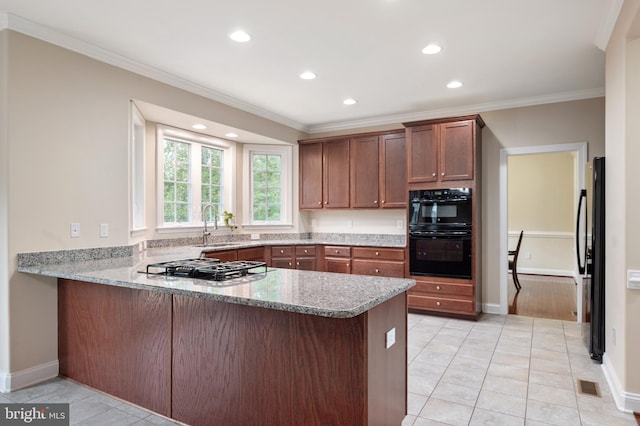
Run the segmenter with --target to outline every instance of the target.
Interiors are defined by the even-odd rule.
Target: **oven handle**
[[[450,239],[454,238],[459,239],[471,239],[471,231],[409,231],[409,237],[414,239],[427,238],[443,238]]]

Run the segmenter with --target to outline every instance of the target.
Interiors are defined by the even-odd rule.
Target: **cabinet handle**
[[[375,269],[375,272],[378,273],[381,271],[379,269]]]
[[[282,250],[281,248],[280,253],[283,254],[284,252],[283,248]]]
[[[380,254],[380,253],[376,251],[375,254],[377,256],[381,255]]]
[[[306,248],[304,251],[305,254],[309,252],[308,251]]]
[[[440,285],[436,286],[436,290],[440,290],[442,288],[439,286]]]
[[[385,202],[385,200],[382,200],[381,203],[384,204]]]
[[[335,250],[335,253],[338,254],[339,252],[339,250]]]
[[[441,176],[445,176],[445,173],[443,172],[442,171]]]
[[[327,205],[328,203],[328,201],[325,201],[324,204]]]
[[[298,262],[295,263],[297,264],[295,265],[300,266],[300,263]]]
[[[379,202],[376,200],[374,200],[374,204],[377,204]]]
[[[287,264],[290,266],[292,266],[292,263],[290,262]]]
[[[441,304],[440,300],[439,302],[438,300],[436,303],[437,306],[440,306]]]
[[[322,201],[319,201],[318,204],[321,205],[322,205]]]
[[[432,175],[432,177],[435,177],[436,175],[435,171]]]

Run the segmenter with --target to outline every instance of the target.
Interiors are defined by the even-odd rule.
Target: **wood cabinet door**
[[[323,206],[322,202],[323,196],[323,142],[304,144],[299,145],[299,207],[302,209],[321,209]]]
[[[350,199],[352,208],[376,208],[380,206],[379,197],[379,177],[380,169],[379,140],[377,136],[365,136],[356,138],[350,139]]]
[[[407,192],[407,170],[406,137],[404,132],[398,134],[384,135],[380,137],[380,206],[383,208],[406,208],[408,195]]]
[[[331,272],[347,274],[351,274],[351,265],[350,259],[338,258],[325,258],[325,265],[324,272]]]
[[[293,263],[293,259],[291,258],[272,258],[271,263],[271,267],[277,268],[281,268],[290,269],[294,268]]]
[[[474,136],[474,128],[475,122],[471,120],[448,123],[441,124],[440,137],[440,174],[439,178],[441,181],[460,180],[469,180],[473,179],[474,153],[474,148],[473,144]]]
[[[408,183],[437,182],[438,164],[437,158],[438,146],[438,125],[433,124],[407,128],[407,163]]]
[[[316,270],[316,259],[317,258],[313,257],[308,258],[304,257],[305,258],[296,258],[296,269],[303,270],[307,270],[312,271]]]
[[[349,208],[349,202],[349,139],[342,139],[340,140],[333,140],[324,142],[323,151],[323,190],[324,208]]]

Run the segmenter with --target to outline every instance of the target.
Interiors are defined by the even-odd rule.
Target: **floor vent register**
[[[590,381],[586,380],[578,379],[577,384],[578,382],[578,387],[579,393],[599,397],[601,397],[599,386],[597,382]]]

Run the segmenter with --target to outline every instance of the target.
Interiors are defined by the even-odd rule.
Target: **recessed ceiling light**
[[[317,76],[316,74],[310,71],[306,71],[301,74],[300,73],[300,78],[307,80],[311,80],[316,78]]]
[[[344,106],[345,105],[353,105],[357,103],[358,102],[354,99],[352,98],[348,98],[343,101]]]
[[[439,45],[435,44],[432,43],[423,48],[422,51],[423,54],[434,54],[439,53],[442,49]]]
[[[193,127],[192,128],[199,130],[203,130],[207,128],[205,125],[201,124],[195,124],[191,126]]]
[[[238,134],[231,132],[227,133],[226,132],[225,136],[231,138],[237,138],[238,136]]]
[[[247,42],[251,39],[250,35],[243,31],[239,30],[239,31],[234,32],[228,36],[232,39],[237,42]]]
[[[458,81],[450,81],[446,86],[447,88],[451,88],[452,89],[461,87],[463,84],[462,82]]]

